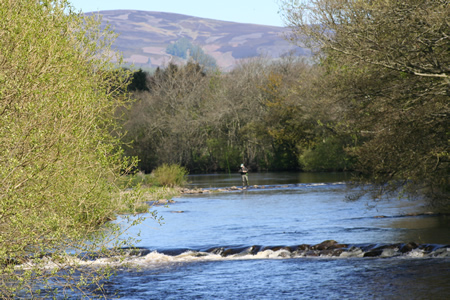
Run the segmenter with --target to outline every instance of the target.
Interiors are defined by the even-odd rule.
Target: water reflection
[[[263,172],[253,173],[249,172],[249,181],[250,185],[274,185],[287,184],[310,183],[320,183],[345,181],[350,179],[350,174],[341,172],[318,173],[296,172]],[[228,174],[221,173],[215,174],[188,175],[188,186],[191,187],[207,188],[239,186],[242,184],[240,174],[236,172]]]
[[[400,229],[398,239],[404,241],[414,241],[421,244],[450,244],[450,217],[445,215],[432,215],[430,216],[421,216],[397,218],[390,222],[390,226],[394,228]]]

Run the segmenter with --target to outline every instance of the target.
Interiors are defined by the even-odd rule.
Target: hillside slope
[[[293,50],[299,55],[309,55],[309,51],[292,45],[284,39],[283,35],[288,29],[281,27],[247,24],[207,19],[171,13],[129,10],[99,11],[105,23],[109,23],[116,32],[120,34],[115,44],[116,49],[123,53],[126,61],[140,67],[149,68],[167,65],[170,61],[179,60],[166,53],[167,46],[183,38],[202,48],[205,53],[213,57],[219,67],[223,70],[231,70],[240,59],[262,55],[274,58]]]

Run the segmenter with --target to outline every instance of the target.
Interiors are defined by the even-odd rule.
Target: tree
[[[448,142],[450,67],[449,45],[450,41],[448,17],[450,10],[449,1],[368,1],[314,0],[310,1],[282,1],[285,20],[293,31],[290,37],[293,42],[309,45],[319,53],[323,64],[331,75],[328,79],[334,82],[338,93],[340,104],[344,109],[347,122],[343,128],[357,139],[357,147],[352,149],[358,160],[358,171],[380,187],[404,187],[409,191],[423,191],[432,198],[444,200],[448,206],[449,184],[449,161]]]
[[[74,255],[100,253],[103,248],[107,256],[106,245],[114,246],[113,237],[119,232],[120,226],[108,222],[114,215],[114,197],[130,198],[117,188],[115,182],[119,175],[130,168],[130,162],[123,157],[119,139],[110,133],[117,130],[114,114],[118,107],[125,105],[127,100],[122,93],[129,75],[117,70],[111,62],[110,46],[114,35],[107,30],[100,30],[100,21],[73,12],[67,1],[51,1],[1,0],[0,5],[0,233],[0,291],[2,298],[33,297],[38,293],[40,288],[49,288],[60,296],[68,289],[82,290],[85,285],[101,289],[101,281],[110,272],[106,269],[91,270],[79,267]],[[100,224],[106,227],[104,231],[98,231]],[[49,268],[48,259],[53,263],[53,268]]]
[[[127,141],[131,142],[132,147],[128,149],[129,153],[140,157],[139,167],[147,172],[164,163],[171,164],[181,164],[188,167],[196,155],[196,151],[206,142],[204,127],[205,120],[202,116],[207,80],[206,75],[199,64],[189,63],[184,66],[179,66],[171,64],[164,70],[158,69],[150,79],[150,93],[135,93],[137,101],[128,114],[127,121],[124,127],[128,132]]]
[[[175,42],[168,45],[166,49],[166,53],[186,59],[188,50],[190,50],[193,46],[191,42],[186,38],[181,38]]]
[[[217,68],[215,59],[211,56],[205,53],[201,47],[197,45],[192,44],[187,38],[182,38],[167,46],[166,53],[188,60],[188,62],[193,62],[199,64],[203,67],[208,70],[213,70]]]
[[[356,61],[364,62],[400,72],[426,77],[449,78],[450,69],[448,51],[449,31],[448,16],[450,9],[448,1],[442,0],[427,1],[423,0],[406,1],[368,1],[320,0],[311,1],[282,1],[284,14],[287,23],[293,31],[290,37],[294,41],[305,43],[313,48],[328,51],[332,50],[351,57]]]
[[[138,70],[133,72],[132,71],[132,75],[130,79],[130,82],[127,87],[128,91],[149,91],[149,89],[148,84],[149,86],[148,80],[149,74],[141,69]]]

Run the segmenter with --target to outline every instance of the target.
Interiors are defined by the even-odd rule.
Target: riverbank
[[[242,191],[250,189],[264,189],[267,187],[265,186],[252,185],[254,186],[244,187],[238,187],[234,186],[226,188],[195,188],[177,187],[171,188],[172,194],[168,193],[168,195],[173,197],[161,197],[155,196],[151,193],[147,193],[147,198],[154,198],[148,201],[152,205],[165,205],[177,202],[173,198],[186,194],[199,194],[218,193],[223,192]],[[277,186],[270,186],[273,188],[277,188],[288,187],[288,185],[281,185]]]
[[[180,187],[157,187],[154,186],[150,187],[140,187],[138,191],[130,189],[123,191],[112,200],[115,207],[115,215],[139,214],[146,213],[155,205],[165,205],[173,202],[172,198],[176,197],[181,195]]]

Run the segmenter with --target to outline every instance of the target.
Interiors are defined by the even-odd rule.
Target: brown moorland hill
[[[126,62],[134,64],[138,67],[149,68],[166,65],[170,62],[178,62],[184,60],[166,53],[167,47],[183,38],[188,40],[193,44],[200,47],[207,54],[215,59],[217,66],[226,71],[232,69],[239,60],[251,57],[260,56],[276,58],[293,50],[298,55],[310,56],[310,51],[293,45],[284,39],[284,33],[289,32],[287,28],[281,27],[239,23],[194,17],[185,15],[171,13],[131,10],[113,10],[97,12],[102,16],[102,21],[111,25],[114,31],[120,34],[114,46],[123,53]]]

